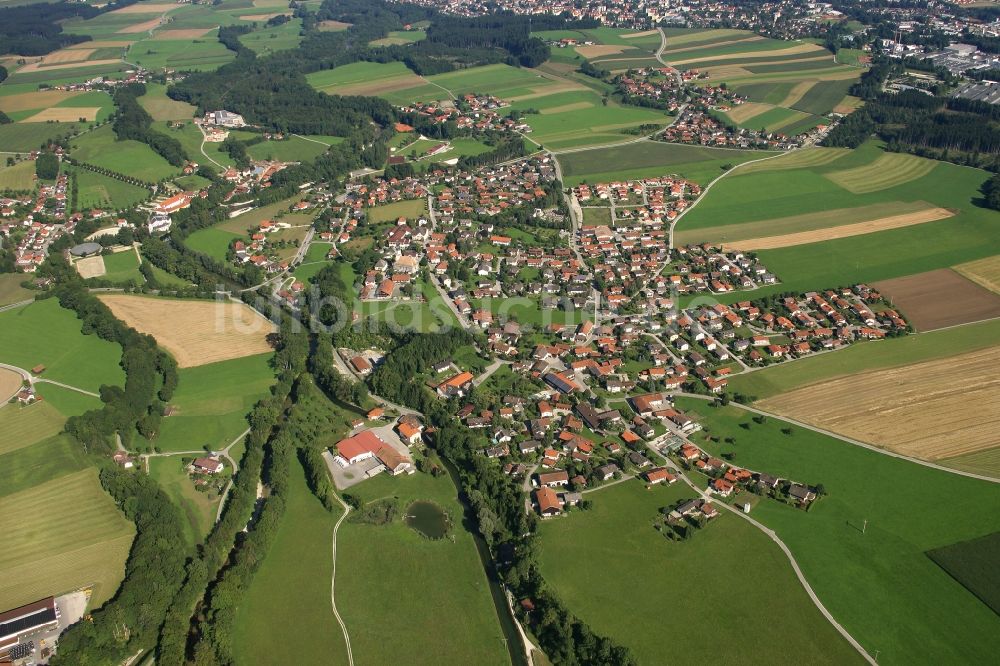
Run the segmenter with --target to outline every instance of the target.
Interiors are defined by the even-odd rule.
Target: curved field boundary
[[[775,171],[823,166],[831,163],[850,153],[852,149],[844,148],[831,148],[815,147],[796,151],[776,159],[749,165],[740,171],[740,175],[769,171]]]
[[[750,239],[726,244],[727,250],[759,250],[776,249],[832,240],[873,233],[941,220],[953,216],[955,212],[942,208],[933,208],[928,210],[887,217],[875,220],[783,235]]]
[[[927,175],[937,166],[937,162],[902,153],[884,153],[870,164],[856,168],[824,174],[827,179],[855,194],[864,194],[891,188]]]

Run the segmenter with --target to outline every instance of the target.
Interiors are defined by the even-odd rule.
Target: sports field
[[[1000,255],[976,261],[966,263],[953,267],[953,269],[968,279],[995,293],[1000,294]]]
[[[836,619],[872,654],[879,650],[879,663],[970,663],[990,658],[1000,647],[1000,618],[926,557],[926,551],[1000,530],[1000,514],[981,510],[1000,501],[1000,485],[966,478],[913,464],[771,419],[759,424],[735,406],[712,408],[704,401],[684,398],[677,404],[711,432],[695,434],[695,441],[714,455],[733,453],[735,464],[789,478],[824,484],[827,494],[806,512],[772,501],[761,501],[751,514],[776,532],[793,553],[814,590]]]
[[[1000,337],[1000,320],[969,325],[870,343],[856,344],[834,353],[812,356],[790,363],[779,364],[758,371],[730,377],[730,390],[759,399],[763,399],[819,382],[841,378],[868,371],[896,368],[987,349],[993,346]]]
[[[182,368],[191,367],[268,352],[272,349],[265,338],[277,328],[243,303],[193,300],[178,300],[106,293],[98,296],[118,318],[141,332],[154,336],[160,346],[172,354]]]
[[[97,607],[113,595],[124,574],[124,565],[135,530],[100,485],[95,469],[86,469],[4,497],[4,511],[0,512],[0,529],[5,535],[5,545],[0,555],[0,569],[5,573],[0,579],[0,607],[11,608],[51,595],[56,595],[90,585],[94,590],[90,606]]]
[[[274,370],[269,366],[270,354],[259,354],[242,358],[180,369],[178,387],[170,402],[171,414],[162,420],[159,435],[152,443],[164,451],[196,450],[206,446],[214,450],[225,448],[250,426],[245,418],[257,400],[266,395],[274,379]]]
[[[139,260],[135,250],[131,248],[123,251],[103,256],[105,271],[103,278],[114,282],[131,282],[137,284],[144,284],[145,280],[139,270]]]
[[[453,484],[447,476],[436,477],[419,474],[394,478],[382,475],[350,489],[366,502],[387,497],[397,498],[399,513],[391,524],[379,526],[349,521],[342,526],[339,534],[336,589],[338,606],[349,631],[355,658],[358,662],[432,664],[440,663],[491,664],[510,663],[484,571],[471,535],[460,525],[462,509]],[[431,501],[444,509],[458,523],[444,540],[430,540],[403,523],[401,514],[415,500]],[[385,641],[385,626],[391,626],[395,640]],[[459,608],[461,612],[441,612]]]
[[[26,369],[30,369],[40,364],[45,366],[44,377],[96,392],[101,384],[123,385],[124,374],[120,367],[121,346],[104,340],[95,335],[82,335],[81,323],[74,312],[60,307],[56,299],[51,298],[0,313],[0,361]]]
[[[984,350],[903,367],[863,373],[815,384],[759,401],[760,408],[907,455],[929,460],[956,456],[1000,446],[1000,345]]]
[[[543,522],[540,527],[539,562],[543,577],[560,599],[596,633],[607,635],[631,649],[638,663],[661,663],[664,657],[665,627],[683,627],[697,617],[710,623],[712,640],[706,641],[700,631],[669,631],[669,659],[678,663],[744,663],[748,644],[753,646],[753,662],[771,663],[792,652],[812,663],[843,664],[860,663],[860,658],[816,610],[795,578],[784,554],[762,533],[739,517],[724,512],[685,542],[670,542],[652,527],[661,509],[695,496],[683,483],[646,489],[640,481],[629,481],[589,495],[594,507],[586,512],[575,511],[562,518]],[[601,569],[595,580],[594,567]]]
[[[893,306],[900,309],[917,330],[926,331],[1000,317],[1000,296],[995,293],[949,269],[937,270],[879,282],[873,284]]]

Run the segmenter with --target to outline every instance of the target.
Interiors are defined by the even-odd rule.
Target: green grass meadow
[[[348,521],[340,529],[338,541],[337,604],[350,633],[353,652],[359,663],[387,663],[434,664],[438,663],[493,664],[509,663],[503,637],[473,538],[459,523],[445,539],[430,540],[403,523],[400,515],[389,525],[378,526]],[[447,476],[435,477],[423,474],[393,478],[382,474],[351,489],[366,502],[385,497],[397,497],[401,515],[413,500],[433,501],[448,512],[456,522],[461,523],[462,509],[457,499],[455,487]],[[394,640],[385,640],[385,625],[392,624]]]
[[[647,489],[640,481],[630,481],[590,494],[593,508],[541,523],[539,561],[543,577],[569,608],[594,630],[630,648],[639,663],[662,663],[666,652],[673,663],[779,663],[790,653],[810,663],[835,664],[861,663],[861,659],[825,620],[803,591],[782,552],[763,533],[739,518],[724,512],[685,542],[671,542],[653,528],[660,509],[693,497],[695,493],[680,482],[671,487],[657,486]],[[708,629],[713,639],[706,640],[703,632],[689,625],[693,622]]]
[[[220,498],[214,493],[203,492],[196,489],[180,456],[148,458],[149,475],[155,479],[174,504],[178,506],[184,519],[183,524],[183,531],[190,547],[202,542],[214,524]]]
[[[108,169],[121,174],[126,174],[145,181],[152,182],[175,175],[180,171],[145,144],[132,140],[116,141],[111,125],[106,125],[73,140],[71,154],[74,159]]]
[[[253,356],[179,369],[179,384],[170,404],[174,409],[174,414],[163,419],[159,436],[150,443],[165,451],[182,451],[199,450],[206,446],[212,449],[222,449],[249,427],[246,416],[257,400],[266,395],[274,379],[274,372],[270,365],[271,354],[259,354]]]
[[[284,515],[267,556],[239,604],[233,630],[233,649],[236,663],[253,663],[262,666],[283,666],[293,652],[298,663],[347,664],[347,656],[342,634],[332,611],[330,593],[332,570],[332,530],[338,516],[327,511],[307,487],[303,470],[295,460],[291,467],[289,491]],[[339,571],[350,570],[342,555],[338,561]],[[395,624],[386,622],[381,628],[396,631]]]
[[[3,497],[4,510],[0,514],[0,528],[6,536],[4,548],[0,552],[0,569],[5,573],[0,579],[0,607],[13,608],[50,595],[58,595],[88,585],[94,586],[89,607],[96,607],[113,596],[124,575],[124,566],[134,533],[134,527],[118,509],[99,483],[95,469],[82,469]]]
[[[120,367],[121,349],[119,345],[101,339],[94,335],[81,335],[81,324],[74,312],[61,308],[55,298],[48,298],[27,306],[0,313],[0,361],[27,369],[43,363],[46,367],[43,377],[96,392],[100,384],[123,385],[124,374]]]
[[[988,662],[1000,647],[1000,617],[927,558],[924,552],[1000,530],[1000,514],[982,509],[999,505],[999,485],[946,473],[881,454],[771,418],[759,425],[738,407],[712,408],[704,401],[682,397],[676,404],[701,422],[714,439],[734,438],[733,444],[720,444],[695,435],[695,441],[715,455],[733,453],[735,464],[808,483],[823,483],[828,493],[807,512],[772,501],[761,501],[752,512],[754,517],[776,531],[792,551],[818,596],[838,621],[872,654],[879,650],[881,664]],[[780,432],[789,426],[791,435]]]

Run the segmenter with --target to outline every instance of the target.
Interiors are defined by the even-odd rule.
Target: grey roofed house
[[[637,452],[631,452],[628,457],[630,462],[634,465],[638,467],[644,467],[651,464],[651,463],[646,457],[641,454]]]
[[[808,501],[814,498],[815,494],[807,487],[799,484],[792,484],[788,491],[789,496],[801,501]]]
[[[779,480],[778,478],[766,473],[759,473],[757,479],[758,482],[769,487],[773,488],[777,486]]]
[[[589,403],[581,402],[576,405],[576,410],[589,429],[596,430],[600,428],[600,418],[598,412]]]
[[[92,255],[100,254],[103,248],[100,244],[92,242],[78,244],[70,250],[70,254],[76,257],[84,257]]]
[[[619,469],[617,465],[613,463],[609,463],[600,467],[595,470],[598,475],[604,480],[611,478]]]

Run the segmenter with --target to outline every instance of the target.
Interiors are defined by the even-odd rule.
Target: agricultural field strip
[[[783,248],[874,233],[942,220],[953,216],[955,212],[942,208],[937,207],[924,210],[856,223],[781,235],[756,238],[726,243],[726,249],[743,250],[763,250]]]
[[[787,416],[913,457],[934,460],[975,452],[1000,445],[1000,345],[982,351],[891,369],[868,372],[819,383],[763,400],[758,403],[762,409]]]
[[[903,215],[933,210],[938,207],[925,201],[905,202],[901,200],[849,208],[845,208],[745,223],[678,231],[678,242],[722,241],[731,242],[779,236],[864,222],[876,221],[895,215]]]

